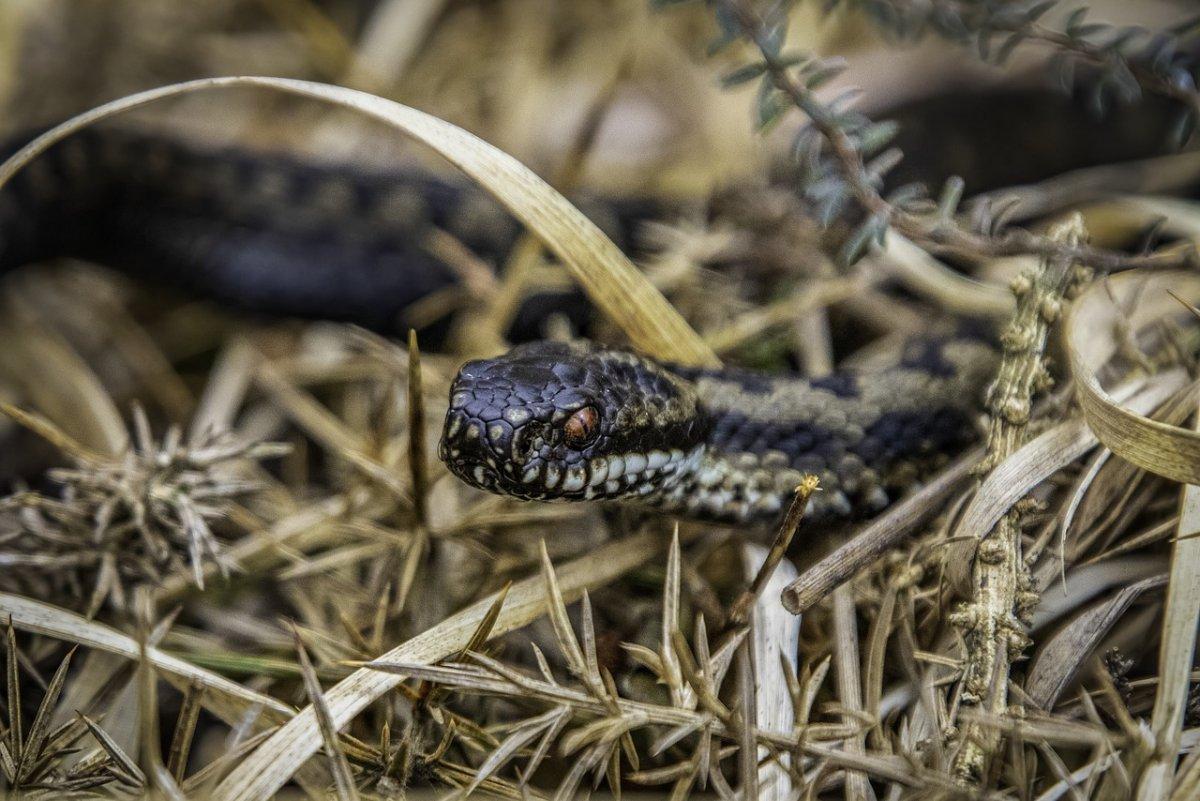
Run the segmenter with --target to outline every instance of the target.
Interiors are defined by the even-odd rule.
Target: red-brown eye
[[[572,414],[566,421],[563,428],[564,439],[567,445],[576,449],[584,447],[592,441],[599,432],[599,414],[595,408],[590,406],[585,406]]]

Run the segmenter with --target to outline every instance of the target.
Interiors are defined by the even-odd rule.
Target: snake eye
[[[599,432],[599,425],[600,419],[598,411],[593,406],[585,406],[573,413],[566,421],[563,427],[564,440],[569,447],[579,449],[589,444]]]

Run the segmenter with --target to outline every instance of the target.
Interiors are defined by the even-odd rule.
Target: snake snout
[[[538,417],[542,410],[534,410],[515,396],[510,386],[498,385],[490,375],[471,374],[465,368],[454,384],[439,446],[439,455],[453,473],[471,485],[502,494],[515,494],[523,488],[520,478],[526,463],[532,459],[535,447],[541,444],[535,433],[543,428]]]
[[[439,456],[453,474],[469,484],[490,491],[498,491],[500,463],[496,452],[488,440],[483,423],[469,414],[451,409],[447,414],[439,447]]]

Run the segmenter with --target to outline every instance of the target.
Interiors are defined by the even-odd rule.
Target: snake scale
[[[942,335],[911,342],[884,366],[809,379],[729,369],[697,369],[664,364],[629,352],[590,343],[529,342],[501,357],[465,364],[453,383],[439,454],[454,474],[479,488],[532,500],[620,500],[698,519],[748,523],[777,518],[804,472],[818,475],[823,489],[811,502],[813,515],[844,518],[878,511],[912,482],[921,465],[953,453],[974,437],[984,387],[995,369],[993,347],[971,336]],[[29,165],[0,194],[0,271],[55,257],[83,258],[252,312],[347,321],[393,333],[405,327],[404,309],[460,279],[426,242],[430,230],[448,231],[488,263],[499,263],[518,235],[515,222],[479,190],[416,172],[372,171],[188,144],[178,139],[94,127],[63,142]],[[636,224],[661,212],[654,203],[597,200],[580,207],[620,244],[627,246]]]

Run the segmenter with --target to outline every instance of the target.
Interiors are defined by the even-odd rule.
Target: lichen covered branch
[[[971,709],[998,716],[1007,710],[1009,669],[1030,643],[1025,631],[1037,600],[1022,554],[1021,529],[1031,504],[1019,501],[980,541],[975,553],[972,600],[954,613],[952,620],[962,631],[965,643],[965,659],[960,691],[960,714]],[[990,417],[986,456],[981,466],[981,473],[993,469],[1018,450],[1027,438],[1033,394],[1048,387],[1050,381],[1043,357],[1050,328],[1059,317],[1064,297],[1083,282],[1087,274],[1069,259],[1047,259],[1012,282],[1018,310],[1002,336],[1003,356],[997,378],[987,394]],[[981,780],[998,748],[1001,734],[994,728],[970,721],[959,730],[953,773],[972,784]],[[1085,236],[1081,217],[1075,215],[1050,230],[1049,239],[1074,249]]]

